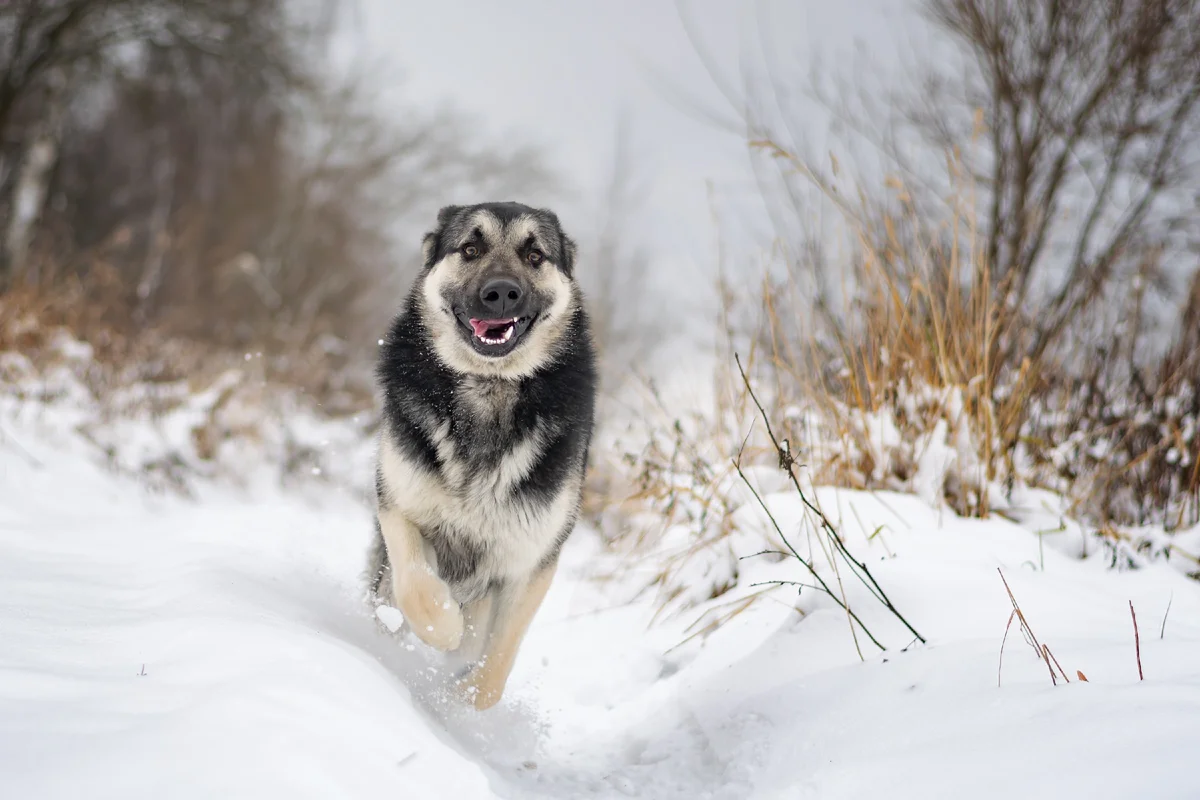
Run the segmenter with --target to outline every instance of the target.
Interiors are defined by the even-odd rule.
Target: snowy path
[[[0,445],[0,798],[308,797],[319,798],[625,797],[682,798],[1198,797],[1193,753],[1200,730],[1200,590],[1166,566],[1117,573],[1046,550],[1041,571],[1036,537],[1009,522],[948,522],[910,497],[856,498],[866,528],[889,522],[889,546],[900,557],[879,561],[878,575],[932,645],[902,654],[905,639],[885,616],[870,616],[894,650],[859,663],[840,614],[810,598],[802,618],[783,595],[758,604],[712,636],[675,649],[688,619],[648,629],[650,603],[614,605],[613,590],[579,577],[599,555],[586,531],[571,542],[563,569],[529,637],[504,704],[483,716],[440,703],[429,688],[427,655],[381,632],[358,598],[358,574],[371,525],[358,503],[329,489],[290,493],[263,484],[235,491],[207,489],[197,501],[147,496],[130,481],[105,474],[78,451],[24,438],[20,450]],[[1008,607],[994,568],[1002,565],[1036,631],[1069,671],[1085,671],[1091,683],[1054,687],[1015,629],[1008,640],[1002,689],[997,688],[997,651]],[[1139,608],[1146,681],[1137,682],[1127,601]],[[763,567],[763,577],[798,577],[787,563]],[[1173,604],[1163,640],[1158,628],[1169,598]]]

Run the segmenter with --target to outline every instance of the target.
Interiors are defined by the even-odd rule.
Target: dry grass
[[[41,286],[17,286],[0,295],[0,352],[20,353],[41,370],[52,366],[62,356],[55,345],[63,334],[86,344],[91,351],[85,371],[77,375],[100,402],[117,391],[134,385],[186,383],[193,393],[208,387],[231,369],[243,374],[248,387],[277,386],[297,390],[332,416],[350,414],[370,408],[373,396],[370,375],[340,353],[329,352],[312,343],[308,347],[242,350],[219,346],[210,341],[190,339],[152,326],[137,327],[107,295],[104,281],[75,278]],[[106,273],[102,265],[88,273],[95,277]]]
[[[675,416],[651,383],[645,386],[650,411],[642,449],[625,454],[620,464],[598,464],[592,471],[594,484],[585,510],[602,510],[597,519],[615,547],[652,569],[647,585],[658,592],[658,616],[672,616],[703,604],[705,608],[687,629],[687,640],[707,635],[777,590],[806,590],[825,596],[843,612],[861,658],[866,646],[887,649],[859,615],[864,610],[851,600],[850,586],[865,588],[868,606],[877,603],[909,631],[914,643],[925,640],[895,606],[864,560],[854,553],[813,492],[802,464],[795,462],[788,441],[777,437],[775,423],[737,357],[739,386],[727,393],[715,420],[702,413]],[[753,558],[795,563],[801,571],[798,580],[771,580],[751,584],[731,599],[710,603],[740,584],[742,561]],[[783,492],[798,500],[803,511],[801,526],[785,530],[764,496]],[[760,532],[741,531],[733,513],[740,508],[756,508],[766,527]]]
[[[672,545],[656,581],[667,603],[708,600],[738,583],[737,569],[702,568],[746,545],[730,515],[747,502],[724,464],[737,453],[741,465],[766,469],[778,455],[748,424],[747,395],[736,384],[732,353],[740,351],[779,436],[819,483],[859,489],[910,492],[969,517],[1008,512],[1021,487],[1046,488],[1071,500],[1070,513],[1096,531],[1116,561],[1141,541],[1123,542],[1121,528],[1152,523],[1172,532],[1200,522],[1200,275],[1195,276],[1175,326],[1157,326],[1171,268],[1193,263],[1189,219],[1171,218],[1191,201],[1155,203],[1180,188],[1190,198],[1192,163],[1178,157],[1195,135],[1196,86],[1195,37],[1181,37],[1162,15],[1082,16],[1096,36],[1079,38],[1075,27],[988,3],[925,3],[940,27],[966,49],[968,69],[946,81],[919,84],[922,102],[899,112],[906,123],[891,131],[850,104],[830,103],[837,141],[863,144],[905,179],[890,178],[885,188],[856,186],[831,152],[828,169],[799,154],[812,120],[794,118],[780,98],[794,96],[793,85],[750,86],[734,103],[764,163],[757,174],[777,237],[773,262],[756,293],[739,273],[720,285],[725,352],[714,414],[679,414],[657,402],[645,444],[615,468],[606,488],[631,487],[612,537],[624,546],[666,538]],[[1064,51],[1095,55],[1099,41],[1121,58],[1060,58]],[[1154,118],[1133,124],[1151,94]],[[946,174],[928,167],[945,151]],[[681,575],[705,577],[683,586]]]
[[[629,439],[610,447],[600,442],[592,448],[593,459],[584,496],[584,514],[592,520],[612,547],[655,569],[648,583],[659,592],[660,613],[670,613],[722,595],[738,582],[738,558],[729,544],[735,532],[732,514],[741,501],[735,490],[739,481],[732,457],[743,444],[750,459],[765,455],[768,447],[756,442],[743,442],[737,425],[725,424],[734,411],[724,406],[715,419],[703,413],[679,413],[666,402],[653,381],[643,380],[637,386],[642,411]],[[645,554],[672,538],[672,533],[684,533],[648,561]],[[743,404],[749,402],[744,392],[737,395]],[[706,576],[703,581],[696,580],[697,573]]]
[[[834,186],[822,187],[843,207],[854,241],[847,271],[853,289],[839,313],[812,314],[811,302],[798,284],[804,266],[798,265],[781,279],[767,278],[762,294],[762,330],[757,336],[761,364],[777,386],[778,399],[814,411],[821,430],[810,432],[817,480],[848,487],[911,490],[927,448],[943,442],[955,451],[955,468],[946,475],[940,493],[959,513],[986,517],[991,509],[988,488],[1012,476],[1014,452],[1029,399],[1038,388],[1039,366],[1026,360],[1014,365],[1001,359],[1002,341],[1021,325],[1017,311],[1004,302],[1003,286],[997,290],[982,252],[972,246],[979,239],[970,221],[975,218],[972,198],[951,198],[948,219],[939,225],[921,217],[898,181],[890,182],[897,210],[874,217],[847,207]],[[797,156],[764,141],[775,157],[801,169]],[[798,326],[795,321],[812,317],[809,327]]]
[[[1021,608],[1001,570],[997,569],[1013,609],[1006,625],[1004,636],[1001,643],[998,666],[998,687],[1001,683],[1002,665],[1005,643],[1014,618],[1018,620],[1025,640],[1034,650],[1038,658],[1047,666],[1053,685],[1057,685],[1056,668],[1066,684],[1071,682],[1065,671],[1061,666],[1047,644],[1039,642],[1026,616]],[[1081,671],[1077,671],[1077,675],[1083,682],[1087,680]]]
[[[1012,302],[1008,284],[994,277],[972,220],[978,219],[972,186],[958,161],[949,158],[950,184],[961,188],[945,201],[945,219],[931,219],[915,207],[900,181],[892,180],[882,201],[826,183],[794,154],[769,141],[755,144],[811,179],[840,213],[853,241],[841,269],[847,286],[842,307],[834,311],[810,290],[820,266],[795,260],[784,273],[767,275],[749,331],[756,348],[758,375],[772,385],[777,409],[791,425],[788,436],[809,446],[806,455],[818,481],[860,489],[915,491],[964,515],[987,517],[1018,483],[1052,489],[1071,497],[1078,515],[1099,523],[1143,524],[1154,521],[1175,529],[1200,521],[1200,340],[1193,326],[1200,324],[1200,275],[1195,280],[1172,341],[1147,354],[1138,346],[1147,329],[1145,290],[1123,293],[1115,283],[1104,288],[1115,323],[1105,330],[1089,310],[1067,325],[1069,336],[1053,348],[1033,348],[1030,333],[1036,326],[1028,308]]]
[[[149,490],[190,495],[197,480],[243,483],[253,475],[274,475],[280,482],[331,482],[357,492],[365,489],[357,452],[369,438],[373,420],[370,375],[351,371],[322,354],[284,351],[243,353],[149,329],[139,331],[111,323],[94,294],[83,298],[61,283],[53,292],[18,287],[0,296],[0,394],[6,395],[4,404],[19,429],[30,416],[41,419],[45,411],[57,407],[74,434],[92,445],[96,460],[115,472],[135,479]],[[0,432],[0,445],[20,447],[14,440]]]
[[[1122,551],[1189,555],[1172,546],[1152,552],[1120,531],[1123,526],[1153,522],[1173,530],[1200,521],[1200,386],[1197,353],[1200,343],[1187,320],[1200,320],[1200,288],[1194,289],[1174,341],[1143,362],[1135,354],[1143,297],[1123,298],[1112,307],[1127,326],[1098,331],[1083,314],[1066,345],[1027,355],[1028,311],[1009,302],[1008,286],[995,278],[977,238],[973,193],[953,158],[948,164],[962,191],[947,201],[944,220],[920,213],[897,181],[881,203],[830,185],[819,186],[845,219],[854,244],[839,264],[848,288],[837,311],[813,298],[811,265],[798,260],[764,277],[761,292],[751,298],[723,284],[724,370],[716,377],[715,412],[677,413],[648,385],[646,435],[638,449],[599,471],[607,498],[596,494],[592,508],[607,507],[609,538],[636,557],[664,538],[672,545],[656,554],[654,583],[667,610],[716,599],[739,583],[738,557],[758,549],[785,550],[777,535],[747,543],[731,515],[749,500],[738,480],[738,468],[773,470],[780,455],[754,424],[751,397],[734,370],[734,350],[746,353],[747,373],[779,438],[816,484],[913,492],[968,517],[1004,513],[1017,486],[1047,488],[1071,498],[1074,514],[1091,523],[1117,564]],[[803,162],[773,143],[757,143],[794,170],[805,171]]]

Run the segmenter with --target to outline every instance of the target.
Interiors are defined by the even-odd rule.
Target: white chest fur
[[[423,531],[452,531],[484,554],[478,568],[482,578],[507,579],[527,576],[540,563],[577,511],[580,482],[578,475],[567,481],[548,502],[536,500],[514,490],[536,464],[549,435],[541,426],[514,444],[493,467],[472,473],[465,459],[460,458],[449,432],[448,420],[426,432],[437,451],[442,468],[440,473],[425,468],[399,450],[386,429],[380,441],[380,466],[392,503]]]

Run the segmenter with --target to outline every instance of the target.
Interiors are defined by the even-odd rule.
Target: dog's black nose
[[[495,278],[485,283],[480,292],[480,298],[484,308],[493,318],[500,319],[516,316],[515,311],[519,307],[523,292],[519,284],[508,278]]]

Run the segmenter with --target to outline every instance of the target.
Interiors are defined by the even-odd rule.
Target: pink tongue
[[[512,320],[483,320],[471,318],[469,321],[473,329],[476,336],[483,337],[489,329],[503,327],[509,324]]]

